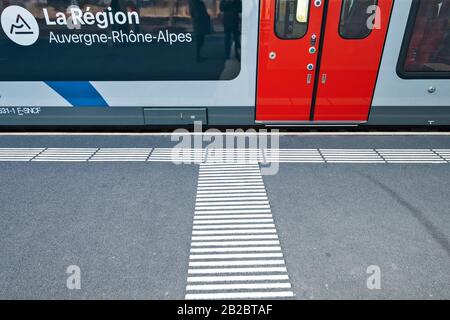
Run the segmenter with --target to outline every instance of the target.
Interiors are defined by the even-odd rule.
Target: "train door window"
[[[282,39],[297,39],[301,38],[306,34],[308,21],[310,0],[277,0],[276,5],[275,28],[275,32],[278,37]]]
[[[376,11],[377,0],[343,0],[342,3],[339,32],[342,37],[346,39],[361,39],[367,37],[371,33],[375,19],[370,18]]]
[[[450,78],[450,0],[436,0],[418,1],[416,0],[413,4],[400,58],[397,71],[402,78]]]

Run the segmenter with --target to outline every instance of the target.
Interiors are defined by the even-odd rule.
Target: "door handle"
[[[322,84],[325,84],[327,80],[327,74],[322,74],[321,80]]]

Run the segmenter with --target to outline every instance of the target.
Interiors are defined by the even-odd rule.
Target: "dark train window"
[[[367,37],[371,33],[375,19],[373,18],[376,13],[377,0],[343,0],[342,5],[339,29],[339,32],[342,37],[348,39],[361,39]]]
[[[226,81],[235,79],[241,71],[241,62],[242,0],[61,0],[0,0],[0,14],[2,18],[0,26],[0,81]]]
[[[398,71],[399,75],[405,78],[448,78],[450,75],[450,26],[449,22],[450,14],[450,0],[438,0],[418,1],[416,0],[413,4],[398,67]]]
[[[307,30],[308,18],[309,12],[310,0],[277,0],[276,11],[275,28],[275,32],[279,38],[284,39],[297,39],[302,38],[306,34]]]

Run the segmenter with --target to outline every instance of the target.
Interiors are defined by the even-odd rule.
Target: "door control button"
[[[314,47],[310,47],[309,50],[310,55],[311,54],[315,54],[316,52],[316,48]]]
[[[314,1],[315,8],[316,7],[320,7],[322,5],[322,1],[321,0],[318,0]]]
[[[307,70],[311,71],[314,70],[314,65],[312,64],[308,64],[307,66]]]

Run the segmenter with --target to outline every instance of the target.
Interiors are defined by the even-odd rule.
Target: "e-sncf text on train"
[[[1,25],[0,36],[0,126],[57,125],[135,125],[139,126],[186,125],[199,121],[208,126],[261,125],[450,125],[450,0],[0,0]]]

